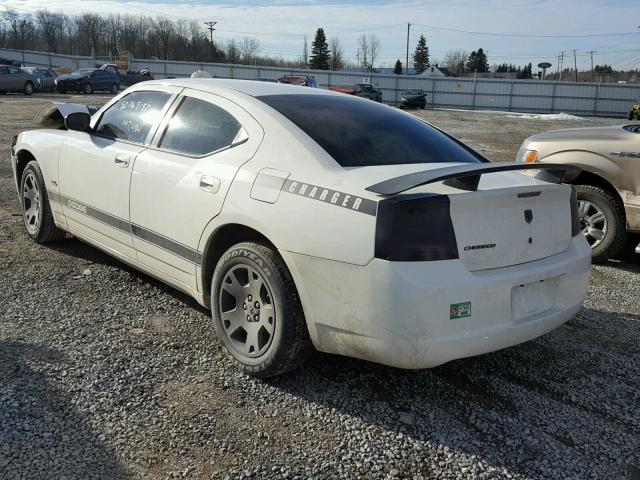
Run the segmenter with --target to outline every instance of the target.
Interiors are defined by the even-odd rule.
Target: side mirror
[[[91,118],[89,114],[84,112],[73,112],[68,115],[64,120],[65,126],[68,130],[72,130],[85,132],[89,131],[90,121]]]

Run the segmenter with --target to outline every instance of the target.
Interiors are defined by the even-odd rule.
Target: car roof
[[[153,81],[154,84],[162,84],[213,92],[220,87],[231,89],[254,97],[270,95],[295,94],[322,95],[331,95],[335,94],[326,90],[295,85],[278,83],[264,82],[253,80],[226,79],[208,78],[182,78],[180,79],[169,79]]]

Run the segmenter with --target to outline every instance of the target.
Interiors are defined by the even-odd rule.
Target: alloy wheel
[[[226,273],[220,289],[218,303],[224,334],[228,337],[230,346],[241,355],[252,358],[256,358],[267,352],[273,340],[276,324],[276,311],[270,286],[260,272],[248,265],[240,264],[231,267]]]
[[[22,193],[23,199],[23,207],[25,224],[28,232],[33,235],[37,234],[39,228],[41,216],[41,207],[40,192],[38,184],[34,174],[30,172],[26,174]]]
[[[584,200],[578,200],[578,207],[580,227],[589,244],[593,248],[597,247],[603,240],[607,234],[608,226],[606,217],[602,209],[594,203]]]

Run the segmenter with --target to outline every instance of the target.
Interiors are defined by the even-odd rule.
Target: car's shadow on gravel
[[[43,244],[43,247],[56,251],[60,253],[84,260],[90,264],[97,264],[111,266],[127,272],[132,276],[161,290],[175,299],[208,315],[208,311],[198,304],[197,301],[190,296],[130,266],[116,258],[109,255],[96,248],[81,241],[73,237],[68,237],[60,241],[52,243]]]
[[[537,478],[551,478],[562,472],[576,472],[576,463],[596,478],[640,478],[640,415],[638,411],[640,384],[640,341],[638,337],[621,340],[619,334],[620,322],[627,322],[630,329],[640,323],[640,316],[628,315],[623,318],[590,309],[583,309],[578,316],[559,329],[533,341],[487,355],[454,361],[432,370],[405,371],[341,357],[319,354],[313,355],[306,369],[291,376],[270,380],[273,386],[311,402],[329,407],[382,428],[391,438],[400,435],[469,456],[475,456],[492,465]],[[412,452],[411,455],[422,455],[427,468],[434,461],[433,452]],[[613,445],[605,453],[602,444]]]
[[[114,454],[98,437],[92,430],[87,417],[70,403],[68,392],[60,391],[46,379],[53,375],[65,374],[65,358],[55,350],[45,346],[17,341],[0,340],[0,409],[4,420],[0,428],[0,478],[28,478],[24,475],[35,475],[34,468],[40,468],[37,478],[98,478],[111,479],[129,477],[120,466]]]

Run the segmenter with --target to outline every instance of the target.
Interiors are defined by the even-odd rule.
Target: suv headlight
[[[528,163],[532,163],[536,161],[538,152],[536,150],[521,148],[518,152],[516,160],[517,162]]]

